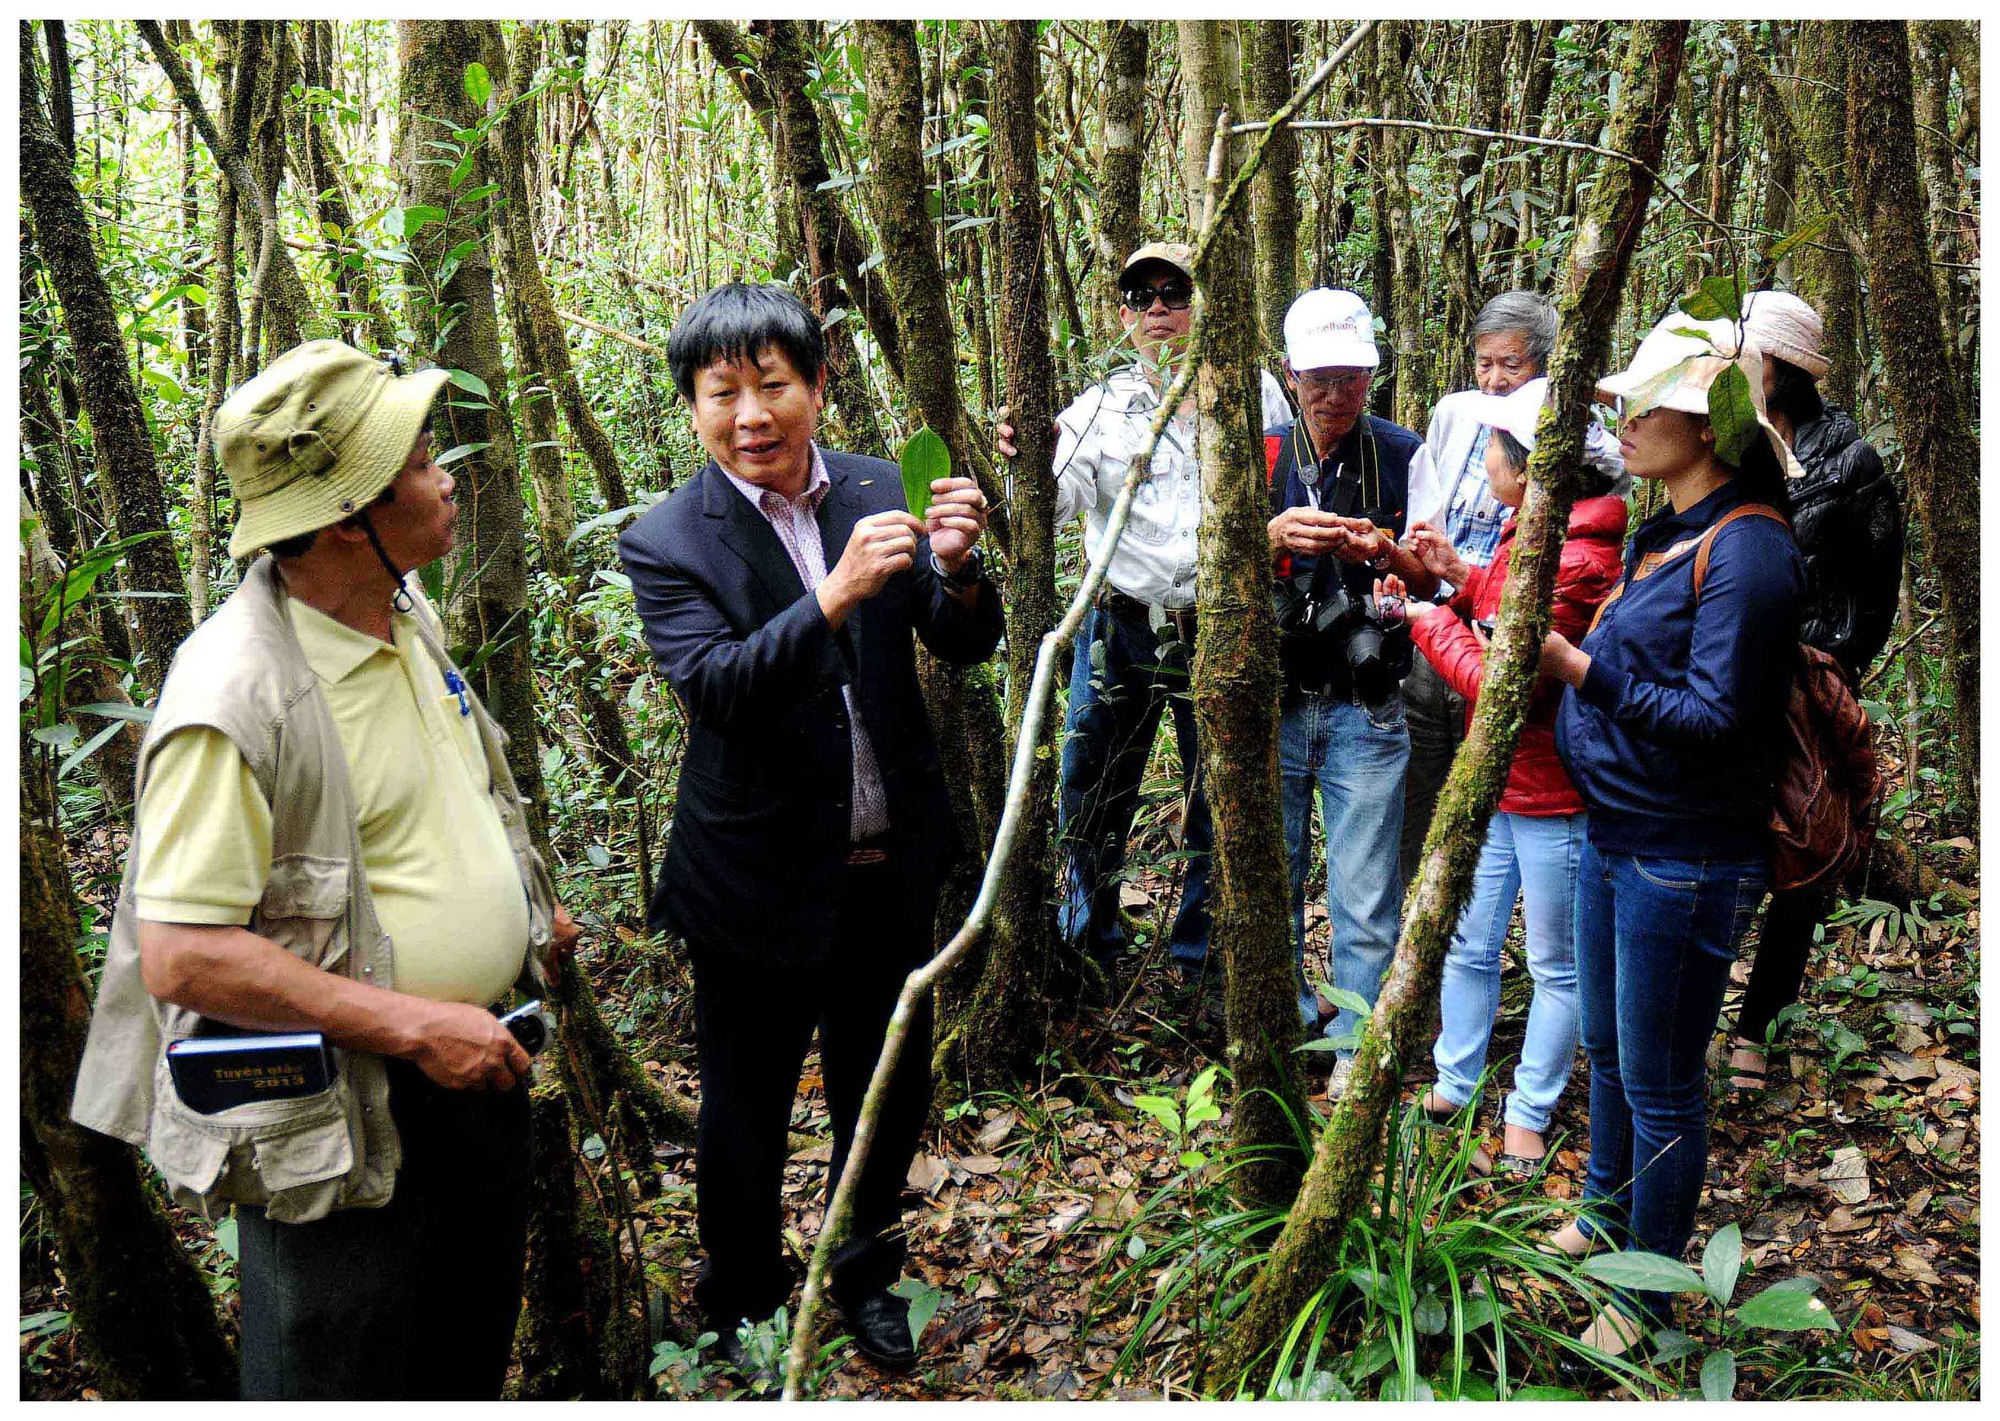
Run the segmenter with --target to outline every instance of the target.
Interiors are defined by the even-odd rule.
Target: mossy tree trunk
[[[1833,204],[1852,206],[1845,119],[1848,21],[1808,19],[1799,28],[1799,70],[1813,82],[1799,85],[1793,111],[1810,160],[1822,181],[1800,185],[1798,210],[1801,225],[1835,209]],[[1834,404],[1853,410],[1860,394],[1865,366],[1859,337],[1860,293],[1854,257],[1831,230],[1826,240],[1804,246],[1791,255],[1799,295],[1813,306],[1824,322],[1823,347],[1831,366],[1821,382],[1822,393]]]
[[[1902,449],[1906,476],[1917,502],[1932,566],[1941,590],[1953,698],[1951,743],[1962,797],[1968,806],[1978,805],[1980,721],[1979,441],[1948,351],[1938,295],[1931,274],[1912,107],[1909,44],[1904,21],[1849,21],[1847,48],[1848,143],[1853,164],[1853,195],[1867,255],[1868,299],[1886,368],[1895,374],[1885,382]]]
[[[1302,1171],[1293,1122],[1305,1116],[1294,1047],[1299,1037],[1279,790],[1277,641],[1268,535],[1269,501],[1264,470],[1255,296],[1246,218],[1236,206],[1216,216],[1207,269],[1197,289],[1205,335],[1196,380],[1202,508],[1197,570],[1200,623],[1191,678],[1202,758],[1202,778],[1214,823],[1212,948],[1224,963],[1228,1064],[1233,1076],[1232,1144],[1250,1154],[1231,1182],[1248,1200],[1278,1205],[1290,1198]],[[1179,34],[1184,81],[1191,89],[1190,115],[1206,115],[1186,131],[1187,156],[1207,173],[1218,114],[1226,110],[1233,122],[1243,113],[1242,64],[1234,24],[1217,21],[1180,21]],[[1223,146],[1220,173],[1232,177],[1249,151],[1248,141],[1234,137]]]
[[[1103,148],[1099,161],[1095,241],[1098,335],[1106,344],[1120,337],[1118,276],[1129,254],[1143,243],[1140,203],[1144,153],[1142,147],[1150,40],[1147,20],[1108,20],[1103,23],[1105,73],[1101,96]]]
[[[525,515],[499,330],[489,240],[497,215],[492,196],[463,204],[457,192],[490,181],[491,154],[481,154],[461,188],[450,184],[451,164],[439,162],[431,141],[450,136],[440,119],[460,130],[473,129],[484,115],[466,97],[466,66],[483,60],[483,34],[475,21],[398,21],[406,111],[401,142],[405,206],[427,205],[453,214],[449,221],[429,223],[412,239],[412,256],[435,290],[413,294],[413,328],[424,334],[436,363],[468,374],[485,386],[485,393],[449,385],[440,397],[452,446],[470,450],[450,468],[459,485],[461,563],[467,576],[453,622],[468,651],[485,647],[489,653],[473,676],[479,693],[509,736],[507,759],[542,842],[547,838],[538,746],[525,559]],[[466,247],[455,263],[446,253]]]
[[[807,89],[806,48],[798,20],[758,21],[762,36],[761,77],[772,107],[774,146],[800,226],[808,278],[807,300],[823,321],[837,308],[860,320],[884,351],[898,354],[892,369],[900,368],[900,339],[894,327],[894,314],[879,278],[859,276],[855,251],[860,245],[853,223],[836,193],[820,189],[830,179],[817,111]],[[852,338],[852,328],[842,325],[828,331],[829,389],[849,433],[859,439],[859,453],[889,454],[880,428],[868,376]],[[724,23],[704,21],[704,36]]]
[[[1224,1394],[1268,1379],[1273,1348],[1330,1276],[1342,1236],[1365,1204],[1389,1113],[1397,1106],[1403,1067],[1423,1044],[1448,940],[1470,893],[1472,874],[1535,687],[1538,652],[1548,627],[1555,572],[1581,461],[1583,427],[1595,378],[1608,366],[1610,337],[1627,271],[1654,184],[1646,171],[1606,160],[1575,239],[1559,304],[1562,331],[1552,363],[1550,396],[1529,466],[1529,488],[1475,718],[1445,784],[1425,846],[1422,869],[1407,898],[1395,958],[1357,1047],[1355,1075],[1323,1134],[1290,1216],[1210,1363],[1206,1384]],[[1656,169],[1662,153],[1687,33],[1687,22],[1636,21],[1606,145]]]
[[[631,757],[624,720],[613,698],[597,679],[602,667],[591,622],[577,604],[589,585],[588,570],[577,566],[568,545],[577,525],[564,452],[557,436],[555,388],[567,384],[583,417],[569,420],[570,433],[599,472],[600,488],[607,500],[625,496],[621,479],[606,481],[600,455],[617,471],[608,436],[581,398],[563,332],[535,250],[535,200],[526,183],[527,154],[533,143],[531,106],[517,102],[521,80],[535,74],[539,50],[533,25],[519,25],[511,57],[504,47],[497,24],[488,25],[488,67],[507,114],[494,129],[495,169],[506,201],[497,214],[507,310],[521,376],[520,410],[527,442],[526,467],[536,495],[542,565],[562,591],[556,611],[567,648],[561,664],[610,806],[630,797],[636,874],[635,895],[642,914],[652,891],[644,790]]]
[[[809,250],[836,274],[874,339],[892,376],[902,379],[902,339],[885,275],[878,267],[868,267],[869,241],[837,191],[823,186],[830,180],[818,113],[806,86],[807,43],[803,20],[757,21],[753,28],[762,38],[761,62],[746,96],[763,90],[772,108],[774,145],[797,200]],[[747,48],[739,31],[727,21],[695,21],[695,25],[718,64],[736,71]],[[816,283],[824,278],[817,266],[812,273]]]
[[[1034,21],[999,22],[993,41],[992,140],[1000,265],[999,335],[1006,371],[1006,401],[1014,413],[1019,453],[1012,465],[1013,552],[1008,587],[1006,737],[1017,742],[1040,642],[1061,616],[1055,585],[1053,446],[1054,377],[1048,342],[1046,262],[1050,219],[1041,195],[1035,128],[1039,73]],[[1044,720],[1042,742],[1012,858],[1003,877],[978,980],[960,1009],[969,1027],[960,1034],[960,1048],[973,1089],[1001,1089],[1030,1065],[1044,1038],[1044,1001],[1055,937],[1049,850],[1056,764],[1054,720]]]
[[[229,1399],[236,1393],[236,1371],[208,1289],[161,1210],[132,1147],[72,1122],[70,1106],[91,1014],[90,991],[75,951],[82,929],[57,815],[50,755],[23,734],[20,738],[20,1158],[23,1177],[47,1213],[78,1338],[97,1390],[108,1399]],[[35,624],[45,608],[31,549],[21,560],[22,622]]]
[[[868,81],[868,199],[880,239],[902,350],[902,381],[918,415],[950,445],[953,472],[981,472],[958,390],[958,348],[930,223],[924,214],[924,85],[914,25],[906,20],[862,20],[858,26]],[[979,669],[943,664],[919,650],[920,674],[941,754],[967,782],[954,797],[961,837],[978,858],[992,842],[1006,794],[1007,755],[991,680]],[[1043,940],[1036,924],[1047,905],[1023,902],[1031,922],[1017,926],[1009,913],[995,913],[987,949],[998,943],[1029,945]],[[1004,492],[987,476],[980,481],[993,512],[987,525],[1003,553],[1015,556],[1004,512]],[[1039,1025],[988,1017],[975,1025],[995,1041],[1030,1042]],[[1020,1001],[1010,988],[1005,1007],[1038,1011],[1039,1001]],[[965,1014],[949,1006],[943,1041]],[[968,969],[955,974],[949,996],[971,975]],[[1046,342],[1046,319],[1037,331],[1021,334]],[[948,917],[958,906],[947,897],[941,912]],[[982,1074],[995,1064],[988,1056]]]
[[[176,649],[192,629],[183,577],[167,524],[163,481],[123,340],[114,299],[99,266],[86,213],[74,181],[70,161],[43,107],[29,22],[20,26],[20,185],[33,222],[36,244],[60,301],[97,453],[97,471],[119,539],[155,534],[126,554],[125,589],[142,594],[135,609],[144,683],[158,685]]]
[[[565,1088],[537,1088],[531,1097],[534,1157],[529,1200],[529,1279],[517,1334],[521,1372],[520,1399],[539,1401],[644,1399],[647,1324],[625,1286],[611,1227],[593,1197],[578,1186],[577,1140],[586,1133],[573,1118]]]

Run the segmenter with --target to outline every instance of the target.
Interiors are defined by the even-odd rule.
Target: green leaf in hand
[[[922,426],[914,433],[903,447],[900,460],[901,477],[909,513],[920,519],[925,518],[931,497],[930,486],[933,480],[951,477],[951,460],[949,450],[943,439],[926,426]]]

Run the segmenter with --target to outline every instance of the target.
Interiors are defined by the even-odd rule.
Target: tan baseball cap
[[[1175,268],[1192,283],[1194,279],[1193,268],[1196,250],[1191,245],[1179,243],[1153,242],[1141,246],[1130,255],[1120,272],[1119,281],[1122,286],[1137,266],[1150,261],[1162,262]]]
[[[399,377],[387,364],[339,341],[317,340],[290,349],[230,395],[217,410],[212,428],[220,466],[241,509],[228,549],[231,557],[243,557],[277,542],[332,525],[370,504],[399,474],[449,373],[438,367]]]

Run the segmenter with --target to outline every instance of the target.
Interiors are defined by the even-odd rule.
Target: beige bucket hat
[[[216,411],[213,434],[220,465],[241,508],[228,552],[239,559],[277,542],[335,524],[369,505],[399,474],[449,373],[436,367],[399,377],[389,365],[341,342],[319,339],[287,351],[229,396]]]
[[[1669,313],[1644,337],[1625,370],[1599,378],[1595,396],[1606,404],[1621,400],[1626,418],[1660,408],[1707,416],[1709,390],[1723,370],[1734,364],[1745,372],[1757,420],[1788,478],[1802,478],[1805,471],[1766,414],[1763,384],[1764,357],[1753,330],[1728,318],[1701,322],[1677,311]]]

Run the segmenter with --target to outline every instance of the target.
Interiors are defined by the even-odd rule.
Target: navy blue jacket
[[[1805,583],[1802,560],[1788,527],[1765,517],[1740,518],[1717,535],[1699,604],[1693,589],[1694,550],[1704,530],[1749,498],[1733,480],[1679,515],[1670,506],[1643,523],[1626,548],[1624,582],[1580,647],[1593,659],[1582,687],[1565,690],[1556,725],[1557,752],[1588,807],[1590,840],[1602,851],[1679,859],[1759,858],[1769,853],[1768,823]],[[1633,577],[1643,559],[1663,553],[1647,576]]]
[[[1266,460],[1273,517],[1290,508],[1315,506],[1302,475],[1301,465],[1315,470],[1320,509],[1347,517],[1365,518],[1401,538],[1407,528],[1409,468],[1423,442],[1415,433],[1399,425],[1364,413],[1345,437],[1314,466],[1310,464],[1311,448],[1301,421],[1275,427],[1265,432]],[[1280,576],[1309,582],[1317,591],[1331,571],[1337,572],[1351,598],[1370,596],[1379,573],[1369,566],[1332,558],[1332,569],[1320,569],[1315,554],[1287,554]],[[1286,641],[1280,641],[1280,657],[1285,686],[1294,688],[1303,677],[1309,685],[1331,677],[1338,686],[1346,664],[1338,657],[1304,666],[1298,663],[1298,652]]]
[[[888,849],[911,894],[930,894],[960,846],[915,669],[912,630],[941,661],[970,665],[991,656],[1004,626],[999,589],[988,581],[970,610],[948,594],[930,569],[928,543],[921,543],[914,563],[833,631],[769,523],[711,461],[696,478],[641,516],[618,540],[653,658],[686,709],[686,739],[666,853],[648,916],[649,928],[680,933],[692,949],[779,963],[815,961],[828,945],[850,837],[852,750],[842,685],[850,685],[881,770],[892,824]],[[822,450],[831,483],[817,514],[827,568],[835,566],[859,518],[906,506],[896,464]]]

